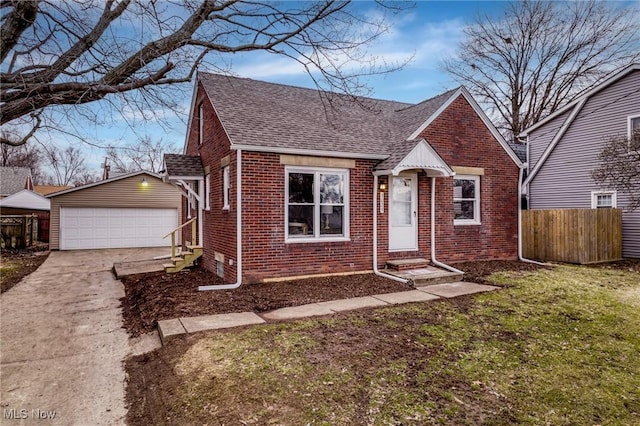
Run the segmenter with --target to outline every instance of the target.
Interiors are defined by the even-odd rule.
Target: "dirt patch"
[[[636,272],[640,273],[640,259],[625,259],[620,261],[588,265],[588,266],[593,268],[610,269],[615,269],[632,272]]]
[[[287,307],[340,299],[409,290],[407,285],[371,274],[327,277],[269,283],[242,285],[239,289],[202,292],[198,291],[198,286],[204,285],[221,284],[220,278],[201,267],[172,274],[161,272],[131,275],[122,278],[126,295],[122,300],[124,326],[132,336],[137,336],[154,330],[159,320],[193,316],[240,312],[262,312]],[[498,271],[534,271],[542,266],[516,261],[490,261],[486,262],[465,262],[454,265],[465,272],[465,281],[487,283],[486,277]]]
[[[18,250],[12,249],[3,249],[0,256],[0,293],[7,291],[13,287],[25,277],[37,269],[47,258],[49,254],[48,245],[37,244],[25,249]]]
[[[428,303],[434,309],[424,309],[420,303],[413,308],[381,310],[370,309],[334,315],[336,321],[312,320],[299,324],[280,324],[256,335],[242,328],[214,332],[215,339],[208,340],[199,334],[177,337],[160,350],[127,359],[127,425],[196,423],[222,424],[480,424],[487,419],[488,413],[499,411],[505,400],[478,384],[475,389],[472,384],[459,375],[455,365],[458,356],[443,356],[450,351],[446,340],[420,338],[429,327],[443,328],[448,320],[448,313],[473,303],[471,297],[465,297]],[[464,346],[454,348],[457,355],[465,351],[480,336],[470,336]],[[407,407],[415,404],[416,399],[426,401],[424,411],[411,412]],[[205,379],[195,381],[184,388],[191,374]],[[218,359],[221,350],[231,358]],[[508,413],[500,413],[500,418],[509,420]],[[239,369],[238,375],[229,371]]]
[[[536,264],[518,261],[512,261],[495,260],[491,261],[471,262],[460,262],[451,265],[465,272],[464,281],[472,282],[482,284],[486,284],[497,285],[490,281],[486,278],[494,273],[507,271],[524,272],[532,272],[541,269],[549,269],[550,267]]]

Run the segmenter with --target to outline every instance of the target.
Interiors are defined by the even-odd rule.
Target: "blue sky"
[[[496,1],[485,2],[453,1],[419,1],[413,8],[391,17],[389,31],[368,48],[370,53],[390,61],[412,59],[402,70],[389,74],[367,78],[365,82],[372,90],[371,97],[416,103],[457,86],[455,82],[439,68],[441,60],[456,54],[456,46],[461,39],[464,26],[473,19],[475,13],[500,15],[507,3]],[[170,141],[181,151],[186,131],[186,120],[192,93],[192,84],[180,91],[183,99],[176,99],[182,106],[184,114],[179,117],[170,112],[160,112],[165,115],[171,126],[160,126],[152,121],[130,127],[123,118],[114,118],[114,122],[104,126],[87,127],[84,135],[100,146],[125,144],[146,135]],[[238,76],[305,87],[315,87],[310,79],[293,60],[260,52],[233,55],[232,70]],[[104,159],[104,151],[95,147],[85,146],[89,168],[97,172]],[[355,4],[359,8],[371,8],[371,3],[363,1]],[[72,139],[60,140],[56,144],[63,146],[67,143],[78,143]]]

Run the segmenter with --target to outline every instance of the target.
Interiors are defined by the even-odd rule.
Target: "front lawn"
[[[364,424],[554,424],[640,424],[640,272],[568,266],[558,266],[551,271],[499,273],[490,278],[506,288],[486,294],[347,313],[324,318],[197,334],[177,339],[157,351],[127,360],[128,379],[127,396],[130,406],[127,420],[130,425],[165,424]]]

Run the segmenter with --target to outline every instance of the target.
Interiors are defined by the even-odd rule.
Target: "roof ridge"
[[[418,103],[414,104],[410,104],[406,107],[401,109],[396,110],[395,112],[402,112],[412,108],[417,107],[427,102],[433,101],[435,99],[441,97],[448,97],[452,94],[459,90],[459,89],[464,86],[459,86],[455,88],[454,88],[426,99]]]
[[[208,72],[202,71],[198,71],[198,74],[208,76],[221,77],[229,79],[241,80],[253,82],[267,85],[271,85],[302,90],[316,92],[326,93],[339,96],[352,97],[358,98],[364,100],[389,103],[390,104],[401,104],[406,106],[404,107],[410,107],[416,104],[394,100],[358,95],[348,95],[339,92],[310,88],[297,85],[253,79],[254,78],[236,76],[219,73]]]

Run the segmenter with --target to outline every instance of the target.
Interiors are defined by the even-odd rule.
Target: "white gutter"
[[[198,291],[220,290],[235,289],[241,286],[242,282],[242,165],[241,158],[242,150],[237,150],[236,183],[237,190],[236,193],[236,208],[237,222],[236,227],[237,233],[236,237],[237,253],[236,259],[237,269],[237,282],[233,284],[199,286]]]
[[[431,176],[431,245],[431,262],[435,265],[439,267],[443,268],[456,273],[464,274],[464,272],[453,267],[440,262],[436,259],[435,236],[435,186],[436,178]]]
[[[523,262],[537,264],[537,265],[548,266],[548,264],[524,258],[522,254],[522,200],[521,202],[522,195],[523,175],[524,167],[519,169],[518,192],[518,259]],[[525,166],[528,167],[528,163],[525,163]]]
[[[405,279],[385,273],[379,270],[377,264],[377,211],[378,177],[377,175],[374,175],[373,196],[373,261],[373,270],[376,275],[403,283],[407,283],[409,280]]]

